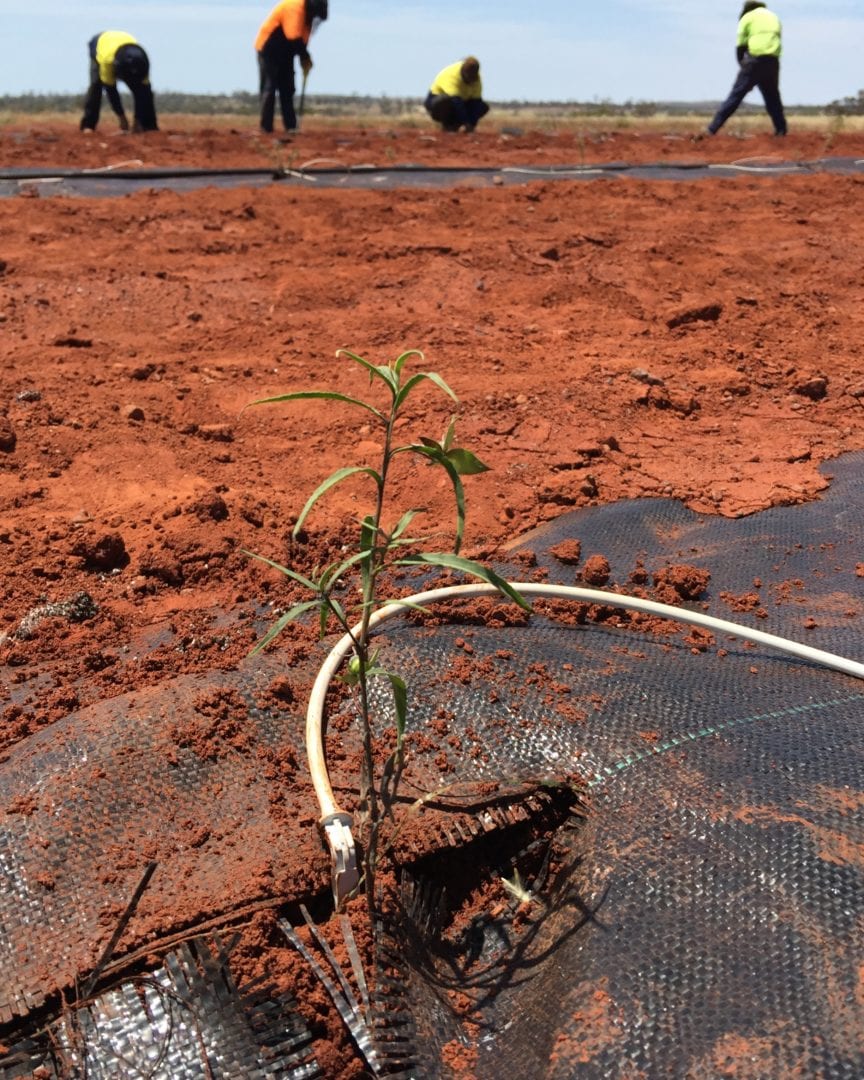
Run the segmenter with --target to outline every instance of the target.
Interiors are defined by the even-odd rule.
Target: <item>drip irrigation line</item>
[[[553,170],[541,168],[535,168],[524,166],[506,166],[497,171],[504,173],[544,176],[554,175],[558,176],[596,174],[607,171],[604,167],[582,166],[576,166],[569,168],[562,168]]]
[[[343,661],[351,652],[361,628],[359,624],[338,641],[324,661],[311,690],[306,717],[306,747],[312,781],[321,812],[319,822],[331,853],[333,892],[338,909],[360,882],[352,831],[353,817],[338,804],[329,779],[324,744],[325,698],[331,681]],[[864,680],[864,663],[846,658],[740,624],[687,609],[617,593],[580,587],[526,582],[510,583],[511,587],[524,595],[582,602],[643,612],[739,638]],[[375,611],[369,621],[369,631],[403,612],[403,607],[421,607],[447,600],[502,595],[493,584],[471,583],[426,591],[393,602]]]
[[[758,166],[733,163],[709,163],[706,167],[712,170],[720,169],[754,173],[777,173],[800,172],[809,172],[813,171],[809,166],[792,163],[779,163],[775,165]]]
[[[140,167],[141,159],[133,159],[97,168],[44,168],[0,169],[0,181],[24,181],[97,178],[135,181],[205,177],[298,177],[378,174],[382,176],[427,174],[436,176],[457,175],[466,173],[488,175],[502,174],[552,178],[574,176],[647,171],[654,172],[693,172],[725,169],[748,172],[812,171],[826,167],[848,165],[855,167],[864,166],[864,159],[826,159],[810,162],[779,162],[771,165],[748,164],[752,159],[739,159],[728,163],[674,162],[633,163],[615,162],[598,164],[549,166],[511,165],[500,166],[430,165],[419,163],[400,163],[381,166],[372,163],[350,164],[327,158],[314,158],[298,166],[238,167]]]
[[[597,768],[598,775],[588,781],[586,786],[590,789],[600,787],[619,775],[628,768],[648,759],[679,748],[683,745],[739,727],[758,722],[782,719],[791,716],[800,716],[817,712],[824,709],[864,702],[864,694],[845,698],[837,698],[790,707],[765,713],[733,718],[723,723],[707,726],[680,734],[653,745],[645,751],[631,753],[610,765],[602,765]]]
[[[113,164],[95,168],[83,170],[85,174],[101,174],[115,171],[119,169],[131,167],[144,167],[144,162],[140,159],[130,159],[125,161]]]
[[[164,168],[138,168],[125,170],[119,166],[112,166],[107,169],[75,169],[69,168],[0,170],[0,180],[33,181],[43,179],[59,180],[68,179],[110,179],[114,180],[181,179],[189,177],[228,176],[272,177],[280,175],[280,170],[274,167],[263,168],[255,167],[221,168],[223,169],[186,167]]]

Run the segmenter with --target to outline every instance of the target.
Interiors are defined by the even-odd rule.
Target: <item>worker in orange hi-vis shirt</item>
[[[313,65],[308,46],[312,31],[328,16],[328,0],[281,0],[272,11],[261,27],[255,42],[260,74],[260,126],[265,133],[273,133],[275,99],[278,91],[283,124],[286,131],[294,131],[297,127],[297,119],[294,107],[295,80],[294,73],[294,57],[299,55],[303,74],[307,76]]]

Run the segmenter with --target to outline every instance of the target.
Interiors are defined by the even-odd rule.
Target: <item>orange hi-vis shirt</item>
[[[311,29],[306,20],[306,11],[305,0],[282,0],[272,11],[261,27],[255,40],[255,49],[259,52],[263,49],[273,32],[281,27],[283,34],[287,40],[302,40],[304,44],[308,45]]]

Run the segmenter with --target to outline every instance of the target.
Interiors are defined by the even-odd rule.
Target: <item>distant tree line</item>
[[[491,102],[496,110],[514,115],[541,112],[548,117],[650,117],[656,115],[712,115],[718,102],[663,102],[632,100],[616,103],[608,99],[595,99],[589,102],[533,101],[514,100]],[[306,97],[306,113],[340,118],[360,114],[395,117],[423,113],[423,98],[361,95],[317,95]],[[230,94],[194,94],[156,89],[160,113],[208,116],[230,115],[257,116],[259,107],[258,94],[246,91],[236,91]],[[79,112],[83,99],[82,94],[40,94],[0,95],[0,112],[26,114]],[[845,115],[864,115],[864,90],[857,95],[825,106],[798,106],[786,110],[798,115],[831,113]],[[762,114],[762,104],[743,105],[740,112]]]
[[[826,107],[826,111],[834,115],[842,115],[857,116],[864,115],[864,90],[860,90],[856,95],[843,98],[832,102]]]

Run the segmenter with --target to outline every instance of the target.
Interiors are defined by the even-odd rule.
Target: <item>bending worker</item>
[[[307,47],[312,33],[319,23],[328,18],[328,0],[281,0],[272,11],[261,27],[255,42],[260,74],[260,128],[267,133],[273,133],[275,98],[278,91],[283,124],[286,131],[296,131],[297,119],[293,102],[295,90],[294,57],[299,56],[304,78],[311,71],[313,63]]]
[[[158,131],[154,99],[149,79],[149,60],[145,51],[130,34],[120,31],[107,31],[93,37],[88,44],[90,59],[90,82],[84,105],[84,112],[80,125],[82,131],[89,132],[95,131],[99,120],[103,88],[124,132],[130,129],[117,86],[118,79],[126,83],[133,97],[134,105],[133,131]]]
[[[489,110],[489,106],[482,100],[482,86],[479,61],[472,55],[443,69],[436,77],[426,97],[425,107],[432,119],[441,124],[444,131],[473,131],[479,121]]]
[[[779,78],[782,29],[780,19],[759,0],[747,0],[743,6],[737,31],[737,57],[740,69],[729,96],[719,109],[706,130],[714,135],[734,113],[751,90],[758,87],[763,97],[766,109],[773,123],[775,136],[787,135],[787,126],[779,89]]]

